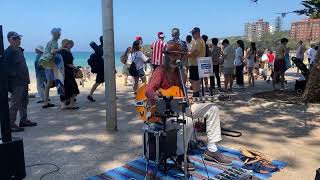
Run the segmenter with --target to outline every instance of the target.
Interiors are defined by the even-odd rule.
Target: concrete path
[[[118,132],[108,133],[105,129],[105,105],[103,92],[104,88],[100,87],[95,97],[98,101],[92,104],[85,99],[91,85],[87,84],[83,89],[81,86],[81,95],[77,98],[80,109],[75,111],[67,110],[62,110],[58,108],[42,109],[40,105],[31,100],[29,108],[29,117],[38,123],[38,127],[26,128],[25,132],[13,134],[14,136],[23,137],[24,141],[26,164],[43,163],[53,163],[61,167],[60,171],[43,179],[62,180],[78,180],[102,173],[107,170],[124,164],[142,154],[142,145],[141,128],[143,123],[135,117],[136,113],[132,105],[134,97],[130,87],[119,86],[117,94],[118,100]],[[310,180],[314,179],[316,169],[320,167],[320,115],[302,105],[292,105],[265,103],[259,103],[253,106],[248,103],[253,93],[271,90],[271,85],[260,79],[254,88],[247,88],[243,90],[235,89],[236,96],[232,102],[219,105],[221,112],[221,120],[224,127],[243,132],[243,136],[239,138],[224,137],[221,145],[231,148],[238,148],[243,147],[257,150],[265,153],[274,159],[288,161],[288,167],[276,175],[272,179],[286,180],[284,179]],[[39,166],[27,168],[27,180],[37,180],[43,174],[55,168],[50,166]],[[294,76],[292,72],[287,78],[292,89]],[[56,96],[51,99],[56,105],[60,99]]]

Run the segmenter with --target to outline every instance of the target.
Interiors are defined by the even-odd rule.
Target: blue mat
[[[130,179],[143,180],[146,174],[146,162],[144,158],[140,157],[139,158],[126,164],[126,165],[108,171],[102,174],[88,178],[87,180],[126,180]],[[209,177],[213,177],[221,173],[228,168],[212,162],[204,161],[206,166],[204,166],[201,155],[204,153],[204,148],[199,150],[193,150],[190,156],[190,160],[194,163],[196,167],[196,171],[192,171],[190,179],[200,179],[198,180],[208,179],[206,168],[208,171]],[[150,162],[148,166],[148,174],[156,173],[157,178],[171,180],[183,178],[183,173],[177,169],[172,169],[166,174],[160,171],[157,171],[157,168],[155,164]],[[240,151],[226,148],[222,147],[218,147],[219,151],[233,160],[233,166],[237,167],[242,168],[244,164],[240,159],[241,155]],[[276,161],[278,160],[273,160],[271,163],[280,169],[283,169],[287,164],[286,162]],[[268,179],[275,173],[264,174],[254,173],[254,176],[260,179]]]

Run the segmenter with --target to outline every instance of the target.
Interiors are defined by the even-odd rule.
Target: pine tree
[[[304,6],[304,9],[302,9],[294,11],[296,13],[301,15],[305,15],[310,17],[311,18],[320,18],[320,0],[303,0],[301,4]]]
[[[275,21],[275,32],[281,32],[283,27],[283,21],[282,17],[278,16]]]
[[[303,100],[307,102],[320,102],[319,94],[320,92],[320,52],[318,49],[316,61],[315,59],[313,68],[311,68],[309,78],[306,85],[306,88],[303,95]],[[310,17],[311,18],[320,18],[320,0],[305,0],[301,3],[304,7],[304,9],[302,9],[294,11],[296,13],[300,15],[305,15]]]

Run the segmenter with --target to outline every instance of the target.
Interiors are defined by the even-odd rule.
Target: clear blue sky
[[[183,0],[164,0],[160,1],[146,0],[140,0],[136,1],[128,0],[114,0],[114,14],[116,50],[121,51],[131,44],[137,34],[143,37],[145,44],[149,44],[157,38],[156,35],[158,31],[162,31],[170,38],[170,29],[174,27],[180,28],[182,32],[182,37],[186,36],[193,26],[197,26],[201,28],[202,33],[207,34],[210,38],[214,36],[219,37],[243,35],[244,31],[244,23],[254,21],[259,18],[263,18],[272,24],[277,15],[276,13],[295,10],[301,7],[300,0],[259,0],[258,4],[252,3],[248,0],[199,0],[195,1]],[[102,31],[101,16],[101,0],[56,0],[52,1],[46,0],[0,0],[0,22],[3,26],[5,34],[9,31],[16,31],[24,36],[22,46],[28,51],[32,51],[36,46],[40,44],[44,45],[50,38],[50,30],[54,27],[62,27],[62,38],[69,38],[75,41],[74,51],[86,51],[90,50],[89,43],[93,40],[98,41],[98,38]],[[293,14],[289,14],[284,20],[285,28],[289,30],[291,21],[299,20],[305,17]]]

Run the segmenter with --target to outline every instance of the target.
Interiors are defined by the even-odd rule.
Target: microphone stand
[[[187,149],[188,143],[185,141],[187,140],[186,135],[186,117],[185,119],[186,108],[190,106],[189,99],[188,101],[187,88],[185,84],[184,85],[183,70],[183,66],[181,60],[177,60],[176,62],[178,66],[180,81],[183,91],[184,96],[184,100],[181,102],[180,103],[182,106],[182,112],[183,118],[181,122],[183,123],[183,137],[184,155],[184,179],[186,180],[189,178],[188,169],[187,164],[188,166],[187,157]]]

